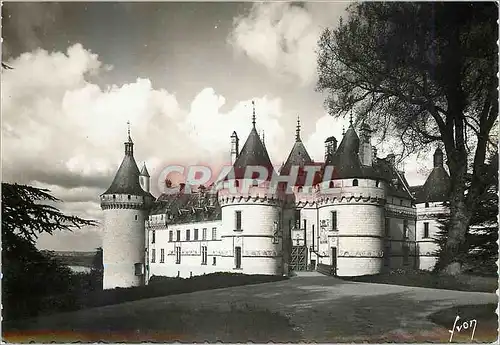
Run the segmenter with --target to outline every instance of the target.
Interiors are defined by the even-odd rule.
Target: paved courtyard
[[[159,318],[179,308],[191,310],[210,310],[213,317],[237,306],[257,310],[269,310],[288,317],[299,339],[274,339],[275,341],[336,342],[382,342],[386,341],[409,342],[438,342],[447,341],[450,335],[447,330],[428,321],[427,316],[438,310],[458,305],[497,303],[497,296],[493,293],[465,292],[365,283],[347,282],[331,277],[313,275],[294,277],[286,281],[197,292],[193,293],[148,299],[39,318],[29,325],[29,329],[42,331],[50,337],[51,332],[78,330],[89,332],[105,329],[112,330],[121,324],[136,326],[128,329],[118,327],[122,335],[128,332],[140,332],[145,318]],[[181,325],[182,332],[190,332],[189,326]],[[474,339],[481,338],[479,325]],[[165,327],[172,326],[172,319],[165,321]],[[460,317],[467,318],[467,314]]]

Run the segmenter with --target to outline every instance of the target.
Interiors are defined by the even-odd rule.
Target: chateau
[[[449,188],[449,177],[443,166],[443,152],[438,148],[434,154],[434,167],[423,186],[409,186],[402,171],[397,170],[393,153],[380,159],[371,143],[371,131],[368,125],[362,124],[357,132],[351,120],[338,146],[335,136],[325,139],[325,162],[313,162],[301,140],[299,122],[295,136],[295,142],[287,159],[279,171],[275,173],[264,143],[256,131],[254,110],[251,132],[240,151],[238,135],[233,131],[231,143],[232,172],[217,182],[217,193],[210,193],[203,186],[194,193],[161,194],[157,199],[150,192],[150,177],[145,165],[139,170],[135,160],[130,132],[125,147],[125,156],[110,187],[101,196],[101,206],[104,212],[105,230],[103,241],[104,289],[147,284],[151,276],[187,277],[216,272],[236,272],[250,274],[284,275],[292,271],[313,270],[320,264],[328,265],[332,273],[341,276],[353,276],[373,274],[402,267],[425,269],[432,269],[436,261],[435,251],[437,247],[433,240],[438,230],[436,215],[447,212],[442,203],[446,198]],[[272,194],[267,193],[273,176],[288,177],[296,166],[299,172],[293,183],[293,193],[287,193],[279,188]],[[269,179],[247,179],[244,173],[247,166],[260,166],[271,172]],[[233,191],[245,184],[249,187],[239,193]],[[317,168],[318,172],[310,176],[308,168]]]

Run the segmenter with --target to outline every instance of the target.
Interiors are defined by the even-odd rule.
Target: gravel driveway
[[[95,329],[105,325],[111,318],[117,323],[139,325],[144,322],[144,317],[161,316],[179,308],[191,310],[210,310],[217,315],[235,307],[276,312],[289,318],[295,333],[299,335],[298,341],[313,342],[439,342],[448,341],[450,334],[447,329],[436,325],[427,320],[427,316],[438,310],[458,305],[498,303],[497,296],[492,293],[466,292],[367,283],[347,282],[332,277],[320,276],[294,277],[285,281],[228,288],[148,299],[38,318],[26,326],[32,330],[43,330],[47,335],[54,331],[78,329],[84,324]],[[474,338],[480,340],[482,336],[479,327]],[[129,332],[140,331],[129,328]],[[121,329],[122,335],[126,331]],[[293,339],[281,339],[287,341]]]

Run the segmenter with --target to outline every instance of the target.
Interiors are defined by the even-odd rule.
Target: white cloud
[[[342,137],[342,127],[347,122],[343,119],[337,119],[329,115],[325,115],[316,121],[315,130],[305,141],[305,144],[311,157],[315,161],[320,162],[324,162],[325,148],[324,142],[328,137],[333,136],[337,139],[337,143],[340,144]]]
[[[195,164],[202,161],[218,164],[229,160],[231,132],[235,129],[243,142],[251,129],[251,100],[241,100],[231,109],[226,112],[220,110],[226,99],[208,87],[198,93],[190,105],[182,107],[170,91],[153,88],[149,79],[138,79],[133,83],[102,88],[90,82],[87,75],[100,73],[105,68],[96,55],[77,44],[68,49],[66,53],[39,50],[24,54],[8,62],[15,69],[2,72],[2,153],[4,181],[25,183],[51,189],[57,197],[67,202],[58,205],[63,212],[87,218],[102,219],[98,196],[110,183],[123,157],[123,146],[127,133],[127,121],[131,121],[131,134],[135,144],[135,156],[139,165],[146,161],[152,178],[151,187],[156,187],[155,176],[168,164]],[[284,134],[279,122],[283,112],[280,99],[256,98],[257,127],[266,129],[266,141],[270,147],[277,147]]]
[[[283,75],[296,77],[304,84],[314,83],[316,79],[316,49],[319,36],[324,27],[336,25],[338,19],[346,7],[346,3],[306,3],[302,6],[284,2],[271,2],[267,3],[255,3],[248,14],[235,18],[233,30],[227,40],[236,50],[244,53],[257,62],[264,65],[269,69]]]

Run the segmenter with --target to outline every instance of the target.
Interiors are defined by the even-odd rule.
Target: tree
[[[353,109],[357,114],[357,122],[365,121],[380,129],[382,138],[389,134],[399,137],[405,154],[419,151],[431,143],[442,142],[446,152],[451,181],[450,206],[450,224],[445,245],[439,257],[440,266],[451,274],[460,270],[456,261],[473,215],[487,186],[482,179],[491,145],[490,133],[497,122],[498,106],[497,84],[498,56],[497,8],[495,3],[382,3],[366,2],[349,6],[347,22],[342,19],[335,30],[326,29],[319,38],[317,91],[327,91],[326,106],[332,116],[342,116]],[[468,187],[466,178],[472,176]]]
[[[48,193],[48,190],[17,184],[2,183],[2,301],[5,309],[3,315],[10,318],[36,315],[39,309],[42,298],[50,294],[59,294],[67,292],[71,284],[72,277],[70,269],[49,255],[39,252],[35,245],[38,235],[45,232],[51,234],[59,230],[70,230],[84,226],[96,226],[96,221],[82,219],[77,217],[65,215],[53,206],[42,203],[60,201]]]
[[[479,204],[471,218],[470,224],[470,228],[474,227],[475,229],[467,233],[463,245],[463,251],[459,255],[457,259],[467,267],[471,272],[478,273],[496,274],[497,270],[498,248],[497,240],[498,236],[498,155],[495,155],[487,167],[483,176],[484,183],[488,185],[484,192],[479,198]],[[438,220],[440,224],[440,231],[437,238],[437,242],[440,249],[445,247],[449,224],[449,215],[442,215]],[[442,268],[437,265],[434,269],[438,271]]]

